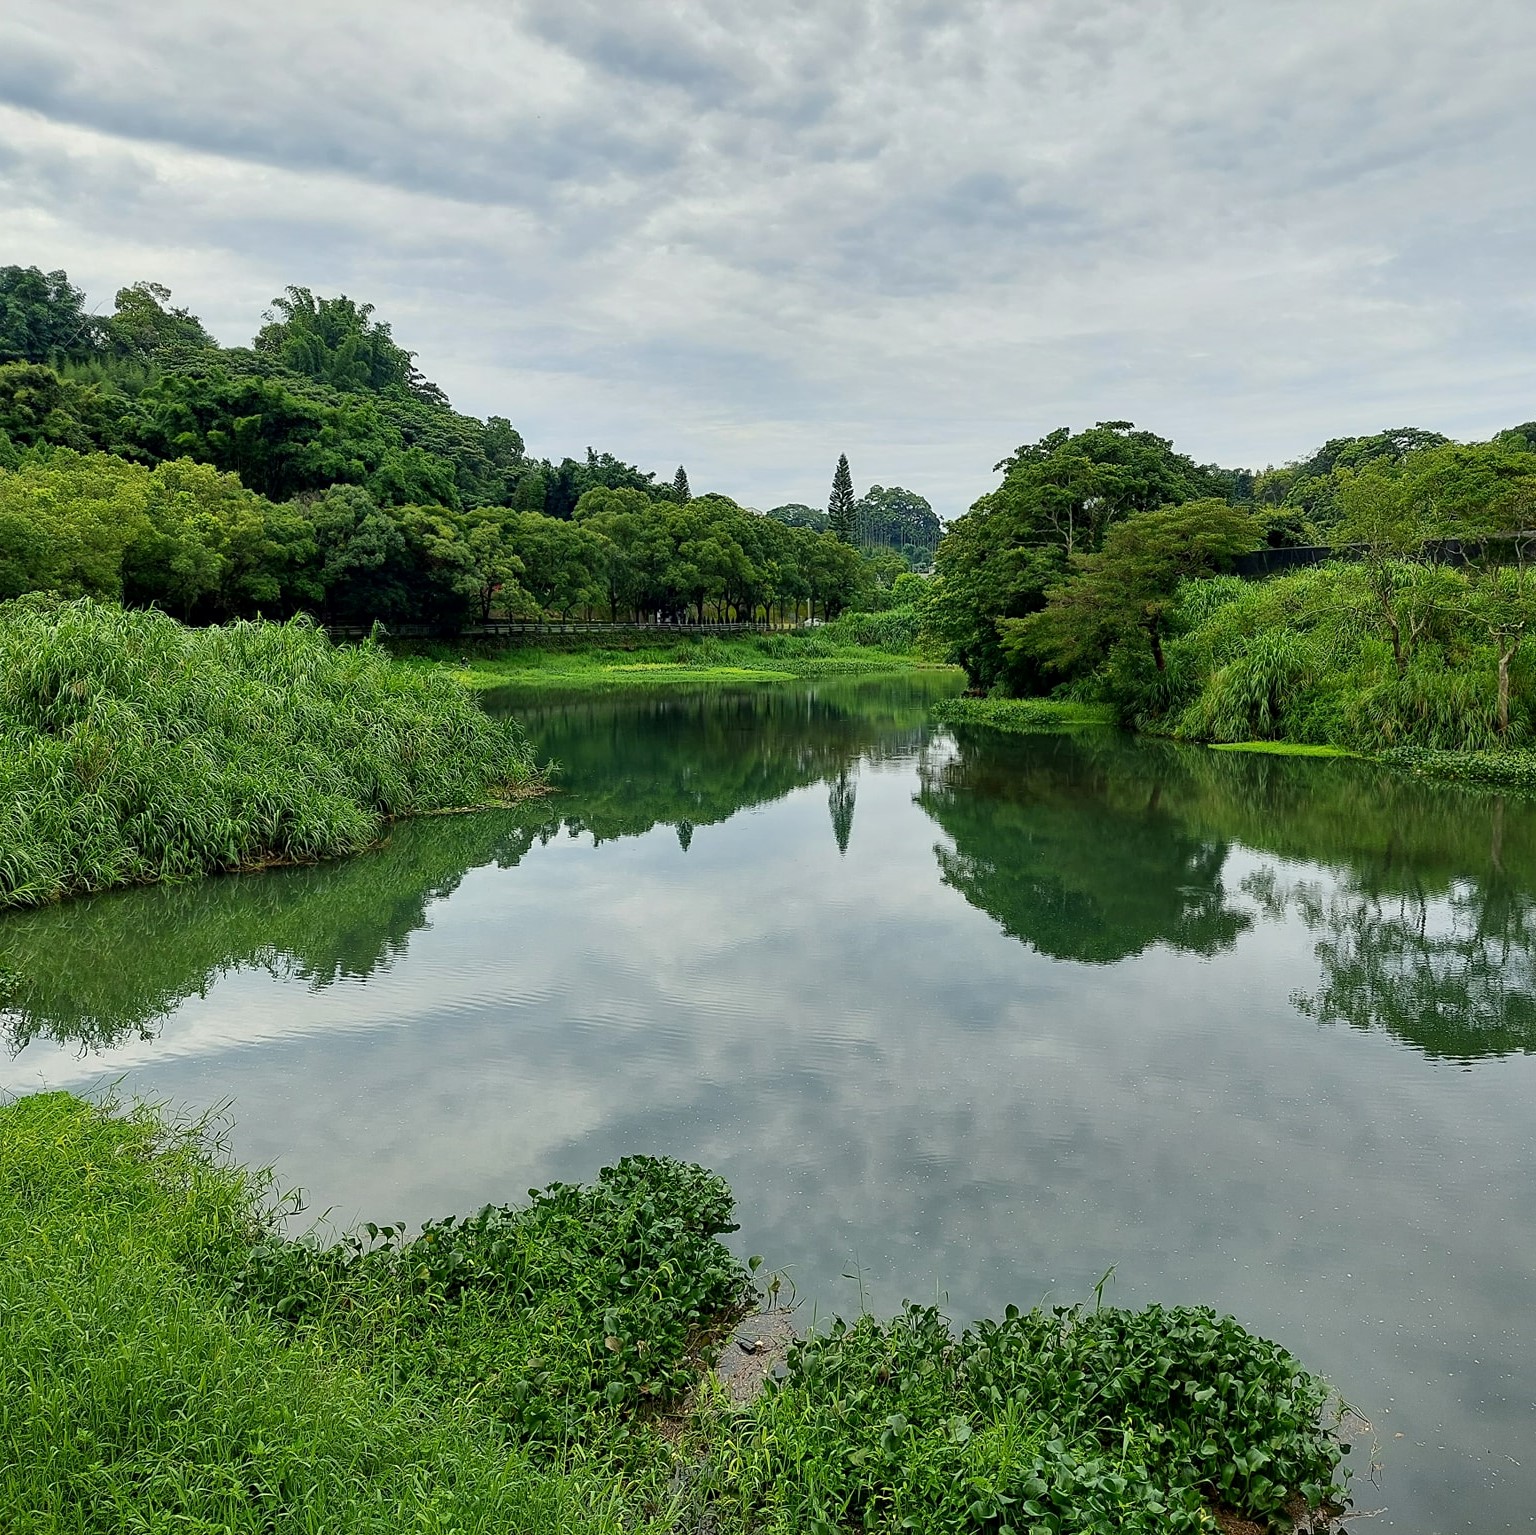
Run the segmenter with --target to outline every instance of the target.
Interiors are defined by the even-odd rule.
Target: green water
[[[1112,1263],[1115,1301],[1211,1302],[1281,1340],[1330,1377],[1375,1425],[1381,1469],[1356,1487],[1373,1529],[1498,1531],[1528,1528],[1536,1514],[1536,1341],[1527,1325],[1536,1271],[1536,975],[1536,810],[1518,801],[1426,786],[1358,764],[1182,750],[1101,730],[1027,737],[928,729],[928,704],[954,684],[931,676],[528,701],[521,712],[542,752],[560,762],[563,793],[509,812],[403,825],[382,852],[346,864],[113,896],[0,921],[0,964],[12,973],[4,1086],[106,1088],[202,1107],[229,1102],[235,1151],[307,1190],[310,1216],[419,1220],[592,1171],[625,1151],[672,1152],[719,1168],[739,1192],[742,1248],[787,1271],[807,1314],[942,1297],[957,1319],[1041,1299],[1080,1300]]]

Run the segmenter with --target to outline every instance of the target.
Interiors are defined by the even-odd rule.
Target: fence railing
[[[1462,566],[1484,563],[1523,564],[1536,562],[1536,529],[1473,539],[1447,538],[1427,540],[1416,553],[1404,557],[1428,563]],[[1266,548],[1235,558],[1233,573],[1246,579],[1260,579],[1288,571],[1338,560],[1357,561],[1369,556],[1370,547],[1366,545],[1306,546],[1287,548]]]
[[[418,623],[380,624],[381,632],[393,638],[550,636],[568,634],[654,634],[705,635],[782,632],[808,627],[805,620],[798,623],[653,621],[649,622],[493,620],[454,628]],[[324,626],[327,633],[336,638],[351,639],[365,637],[374,630],[372,625],[331,624]]]

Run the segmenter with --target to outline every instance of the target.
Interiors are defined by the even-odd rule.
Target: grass
[[[537,1466],[473,1389],[454,1397],[422,1362],[431,1335],[402,1300],[403,1280],[386,1263],[336,1262],[335,1307],[291,1320],[261,1287],[320,1261],[298,1244],[278,1244],[262,1214],[264,1185],[211,1155],[197,1130],[175,1131],[148,1110],[116,1116],[65,1094],[25,1098],[0,1108],[0,1355],[7,1391],[0,1398],[0,1501],[7,1530],[19,1532],[282,1532],[477,1532],[645,1529],[612,1479],[583,1465],[578,1446]],[[591,1341],[585,1310],[606,1270],[588,1242],[565,1257],[567,1279],[536,1273],[542,1327],[556,1342],[561,1324],[584,1344]],[[567,1348],[540,1390],[563,1407],[582,1380],[567,1372]],[[646,1218],[660,1262],[698,1245],[668,1243],[672,1228]],[[495,1329],[489,1307],[449,1307]],[[596,1421],[613,1408],[577,1403]],[[506,1365],[528,1367],[512,1343]]]
[[[539,782],[530,747],[515,724],[491,719],[447,679],[396,663],[378,646],[336,647],[304,620],[192,630],[153,610],[126,610],[85,600],[69,603],[23,598],[0,606],[0,907],[38,904],[108,888],[341,856],[370,847],[392,819],[475,805],[535,788]]]
[[[824,629],[732,636],[675,637],[634,635],[623,644],[592,643],[592,636],[571,636],[573,641],[478,652],[467,647],[457,653],[440,645],[416,649],[416,664],[445,672],[472,689],[519,688],[561,690],[611,690],[679,684],[780,682],[798,678],[931,668],[937,664],[910,652],[899,652],[856,641],[832,625]]]
[[[1335,746],[1267,740],[1211,743],[1210,750],[1293,757],[1358,759],[1360,754]]]
[[[1115,721],[1113,711],[1105,705],[1047,699],[968,698],[944,700],[933,710],[933,719],[942,724],[978,724],[1013,733],[1030,734],[1112,725]]]
[[[931,1308],[833,1326],[792,1349],[786,1379],[748,1407],[734,1407],[704,1376],[708,1352],[748,1295],[748,1273],[718,1240],[731,1228],[731,1192],[706,1170],[658,1158],[627,1158],[588,1186],[555,1185],[522,1203],[427,1225],[417,1236],[372,1226],[328,1248],[280,1235],[265,1181],[228,1164],[201,1126],[177,1128],[147,1108],[121,1113],[63,1094],[42,1094],[0,1106],[0,1497],[9,1529],[29,1532],[389,1532],[594,1531],[601,1535],[778,1535],[907,1529],[977,1535],[1214,1530],[1214,1504],[1276,1521],[1288,1505],[1333,1501],[1340,1448],[1320,1424],[1328,1389],[1281,1349],[1202,1309],[1015,1311],[958,1335]]]

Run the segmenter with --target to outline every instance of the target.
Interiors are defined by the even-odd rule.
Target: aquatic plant
[[[111,887],[334,857],[371,846],[392,818],[472,805],[537,783],[531,751],[515,723],[490,719],[446,677],[399,665],[374,643],[338,648],[305,620],[192,630],[153,610],[128,611],[87,600],[23,599],[0,606],[0,906],[31,905]]]
[[[488,1207],[469,1217],[429,1222],[409,1240],[402,1227],[367,1226],[364,1233],[325,1248],[272,1236],[253,1247],[230,1293],[291,1326],[296,1336],[321,1336],[334,1348],[352,1351],[413,1389],[449,1401],[470,1395],[518,1441],[558,1454],[583,1439],[614,1447],[625,1439],[627,1414],[675,1405],[699,1374],[704,1346],[747,1309],[748,1274],[717,1239],[732,1230],[733,1197],[723,1180],[699,1167],[665,1158],[631,1156],[603,1170],[591,1187],[559,1184],[531,1192],[525,1206]]]
[[[867,1316],[810,1337],[792,1349],[785,1378],[750,1415],[734,1485],[752,1529],[832,1535],[859,1529],[920,1530],[930,1535],[1012,1531],[1020,1535],[1116,1535],[1211,1531],[1215,1506],[1291,1528],[1286,1515],[1298,1501],[1313,1509],[1341,1500],[1338,1441],[1322,1425],[1330,1391],[1284,1350],[1204,1308],[1017,1310],[955,1334],[936,1308],[913,1306],[886,1323]]]

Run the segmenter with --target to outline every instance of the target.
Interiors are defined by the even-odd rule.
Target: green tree
[[[834,537],[844,544],[853,544],[856,531],[854,521],[855,495],[851,474],[846,454],[840,454],[834,475],[828,507],[828,526]]]
[[[775,521],[790,527],[805,528],[818,533],[829,531],[828,513],[799,503],[789,503],[770,509],[765,515]]]
[[[1500,739],[1507,741],[1510,729],[1511,665],[1536,623],[1536,577],[1524,566],[1516,568],[1492,568],[1471,584],[1469,607],[1473,617],[1485,630],[1496,659],[1496,719]]]
[[[885,548],[901,554],[909,564],[925,565],[930,562],[941,535],[941,525],[929,502],[919,494],[898,486],[884,487],[875,484],[855,503],[854,514],[857,542],[861,548]]]
[[[999,620],[1024,617],[1044,606],[1046,591],[1069,573],[1074,555],[1096,552],[1108,527],[1134,513],[1222,494],[1220,476],[1175,452],[1169,442],[1126,422],[1107,422],[1075,434],[1064,427],[1024,447],[998,465],[1004,481],[948,527],[935,556],[937,580],[926,603],[929,628],[980,687],[1002,683],[1021,693],[1039,685],[1040,674],[1017,648],[1007,653],[1000,643]]]
[[[104,453],[82,455],[61,448],[46,461],[27,462],[14,472],[0,472],[0,599],[35,591],[53,592],[65,597],[91,596],[116,601],[123,596],[123,567],[126,550],[152,531],[148,511],[151,490],[149,470]]]
[[[39,267],[0,266],[0,362],[54,363],[94,355],[98,345],[98,325],[86,310],[83,291],[72,286],[63,270],[45,273]]]
[[[692,498],[687,474],[684,466],[680,464],[672,482],[672,494],[678,504],[686,504]]]
[[[1033,616],[1000,621],[1003,646],[1037,659],[1053,671],[1079,675],[1100,666],[1113,647],[1139,634],[1149,647],[1157,671],[1167,670],[1163,642],[1181,582],[1229,569],[1233,558],[1258,546],[1257,526],[1250,511],[1212,498],[1133,515],[1107,529],[1099,552],[1074,556],[1074,573],[1048,590],[1046,606]]]
[[[171,291],[163,285],[148,281],[141,281],[117,290],[114,314],[106,319],[101,327],[105,343],[111,355],[143,362],[151,360],[163,349],[170,346],[211,347],[216,344],[199,319],[184,308],[169,307]]]
[[[60,445],[83,452],[110,445],[117,436],[123,401],[95,386],[60,377],[51,367],[32,363],[0,364],[0,466],[17,462],[22,449]]]
[[[414,368],[414,355],[395,344],[389,324],[373,320],[374,305],[357,303],[348,297],[318,298],[305,287],[291,286],[275,300],[252,344],[257,352],[271,356],[289,370],[342,389],[381,392],[417,392],[441,400],[441,392],[421,378]]]

